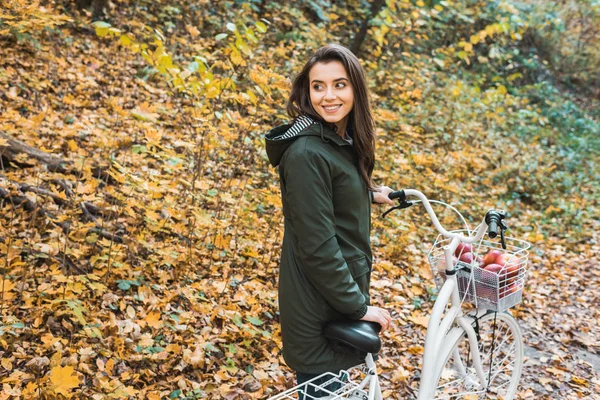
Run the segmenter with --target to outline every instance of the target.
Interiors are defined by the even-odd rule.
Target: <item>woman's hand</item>
[[[391,323],[391,317],[390,313],[386,310],[378,307],[372,306],[368,306],[366,315],[360,320],[375,322],[380,324],[382,329],[380,330],[383,332],[389,328]]]
[[[388,197],[390,193],[394,190],[386,186],[382,186],[375,189],[377,190],[373,192],[373,199],[375,203],[386,204],[393,206],[395,205],[394,201]]]

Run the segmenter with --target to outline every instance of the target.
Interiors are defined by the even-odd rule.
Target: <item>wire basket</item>
[[[483,240],[473,246],[470,257],[466,257],[465,251],[455,255],[453,260],[454,268],[463,267],[456,274],[461,300],[471,303],[477,308],[486,309],[501,312],[506,310],[521,302],[525,281],[527,277],[527,267],[530,244],[522,240],[506,237],[505,242],[507,248],[503,250],[500,243]],[[446,279],[446,262],[443,247],[450,244],[451,240],[439,234],[428,256],[438,290]],[[493,255],[484,257],[493,250],[502,255],[502,259],[496,258],[500,263],[494,262],[484,265],[483,262],[494,258]],[[453,231],[467,236],[468,231]]]
[[[311,380],[287,390],[272,397],[268,400],[298,399],[303,398],[304,400],[323,399],[333,400],[338,399],[358,399],[362,400],[368,398],[368,394],[364,389],[364,385],[361,385],[350,377],[355,376],[361,368],[357,368],[351,372],[343,370],[336,374],[328,372],[321,375]],[[364,374],[364,370],[359,373]]]

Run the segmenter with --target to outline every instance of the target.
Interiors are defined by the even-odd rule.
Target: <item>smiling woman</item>
[[[317,50],[294,81],[287,112],[294,120],[291,124],[277,127],[266,135],[266,148],[271,164],[279,168],[284,219],[284,235],[280,265],[279,288],[279,301],[284,360],[296,372],[299,385],[325,372],[336,372],[362,363],[365,355],[331,343],[323,336],[323,327],[327,321],[343,319],[363,320],[379,323],[384,331],[390,326],[391,318],[388,311],[370,305],[369,291],[372,257],[370,246],[370,222],[371,202],[393,204],[387,195],[393,190],[387,187],[376,188],[371,179],[374,163],[374,125],[370,107],[365,73],[356,57],[347,49],[338,45],[329,45]],[[322,393],[305,393],[316,399]]]

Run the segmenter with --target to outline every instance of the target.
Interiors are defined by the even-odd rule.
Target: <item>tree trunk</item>
[[[104,10],[107,6],[107,0],[93,0],[92,19],[92,21],[96,21],[99,20],[104,19]]]
[[[107,6],[108,0],[76,0],[77,7],[80,9],[84,9],[88,8],[92,5],[92,21],[100,20],[104,18],[104,10]]]
[[[359,31],[354,38],[350,48],[353,53],[358,56],[359,51],[362,44],[366,36],[369,26],[370,20],[374,18],[380,11],[385,3],[385,0],[377,0],[372,3],[371,8],[370,15],[363,20]]]

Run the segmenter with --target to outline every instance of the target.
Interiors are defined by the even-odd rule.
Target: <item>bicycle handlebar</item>
[[[466,243],[473,243],[480,240],[484,236],[487,227],[489,237],[494,239],[497,235],[499,226],[503,245],[504,248],[504,230],[507,228],[503,220],[505,217],[505,212],[502,210],[491,210],[487,212],[485,217],[476,232],[475,236],[465,236],[459,233],[454,232],[450,232],[443,228],[431,206],[430,202],[422,192],[412,189],[405,189],[407,190],[394,191],[387,196],[391,199],[399,199],[400,203],[411,205],[411,203],[406,202],[406,197],[413,196],[419,198],[425,207],[436,229],[444,236],[448,238],[455,238]]]

